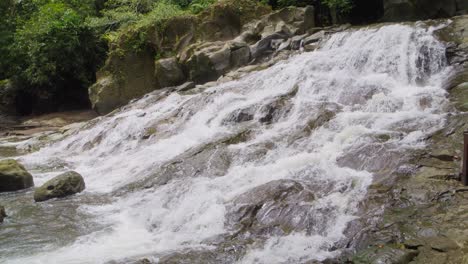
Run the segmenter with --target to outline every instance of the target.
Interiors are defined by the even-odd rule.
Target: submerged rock
[[[5,208],[2,206],[0,206],[0,223],[2,223],[4,219],[7,215],[6,216]]]
[[[292,180],[276,180],[257,187],[241,195],[235,199],[229,209],[227,220],[228,226],[241,231],[260,235],[264,234],[287,235],[294,231],[308,231],[313,225],[314,221],[314,217],[311,213],[312,202],[316,199],[314,194],[300,183]]]
[[[37,202],[45,201],[50,199],[57,198],[65,197],[77,193],[82,192],[85,188],[85,184],[84,180],[82,176],[76,172],[70,171],[57,176],[43,184],[43,185],[35,190],[34,195],[34,200]]]
[[[34,186],[32,175],[25,169],[23,165],[12,159],[0,161],[0,192],[4,192],[15,191],[28,188]]]

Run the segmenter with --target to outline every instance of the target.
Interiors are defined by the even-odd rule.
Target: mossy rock
[[[43,185],[35,190],[34,195],[34,201],[39,202],[44,201],[55,198],[60,198],[75,194],[81,192],[85,189],[85,184],[84,180],[82,176],[76,172],[70,171],[57,176],[43,184]]]
[[[384,246],[374,246],[367,249],[359,253],[352,258],[352,263],[357,264],[378,264],[382,263],[405,264],[410,263],[418,254],[417,250],[406,249],[402,246],[392,245],[393,246],[386,245]]]
[[[126,104],[131,100],[142,96],[159,88],[154,75],[155,70],[154,59],[154,55],[149,51],[145,50],[137,53],[127,53],[122,56],[115,53],[110,55],[106,62],[106,66],[97,73],[97,82],[89,88],[89,96],[94,110],[100,114],[105,114],[109,113],[117,108]]]
[[[15,191],[28,188],[33,186],[34,184],[32,175],[24,168],[24,166],[19,163],[15,160],[11,159],[0,161],[0,192],[4,192]]]

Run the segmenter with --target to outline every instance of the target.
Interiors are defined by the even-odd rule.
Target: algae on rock
[[[57,176],[43,184],[43,185],[37,188],[34,193],[34,200],[37,202],[45,201],[50,199],[57,198],[65,197],[71,195],[81,192],[85,189],[85,183],[83,177],[79,174],[73,171],[70,171]]]
[[[32,175],[24,168],[25,167],[16,161],[17,160],[10,159],[0,161],[0,192],[4,192],[15,191],[28,188],[34,186]]]

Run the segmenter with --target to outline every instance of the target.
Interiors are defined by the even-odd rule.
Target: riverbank
[[[15,136],[33,136],[38,133],[43,132],[56,132],[65,126],[80,122],[88,121],[98,116],[93,110],[78,110],[76,111],[72,111],[58,112],[34,116],[27,116],[21,117],[4,115],[0,116],[0,137]]]
[[[466,95],[468,89],[468,16],[453,17],[450,24],[436,33],[447,45],[448,62],[454,69],[454,75],[446,82],[447,95],[450,101],[445,127],[427,138],[427,146],[419,151],[409,154],[406,161],[402,163],[398,170],[387,174],[384,178],[377,178],[369,188],[368,197],[362,205],[364,216],[349,229],[354,236],[349,245],[358,250],[356,254],[345,258],[356,263],[396,263],[453,264],[468,263],[468,187],[462,185],[459,180],[462,167],[463,151],[463,132],[468,130],[468,101]]]

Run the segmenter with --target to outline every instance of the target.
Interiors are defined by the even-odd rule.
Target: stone
[[[305,38],[304,37],[303,45],[311,44],[312,43],[316,43],[318,42],[325,37],[325,31],[323,30],[318,32],[317,32]]]
[[[302,34],[304,35],[295,36],[291,38],[291,46],[290,44],[291,49],[296,50],[298,50],[302,47],[304,43],[304,38],[308,35],[306,34]]]
[[[89,96],[94,110],[100,114],[107,114],[119,107],[124,105],[131,101],[159,88],[159,86],[154,77],[155,71],[154,55],[147,51],[135,53],[129,53],[124,55],[116,54],[111,54],[107,60],[104,68],[99,71],[97,75],[97,82],[89,88]]]
[[[303,31],[307,31],[315,27],[315,10],[314,6],[306,6],[304,10],[304,18],[302,28],[303,26]]]
[[[231,68],[238,68],[238,67],[246,65],[250,60],[250,48],[244,43],[243,42],[240,46],[232,47],[231,49],[231,53],[230,64]]]
[[[187,82],[177,87],[176,90],[178,92],[184,92],[192,89],[196,87],[196,86],[194,82]]]
[[[413,250],[407,249],[388,246],[375,246],[361,252],[361,253],[353,257],[352,263],[357,264],[369,264],[392,263],[410,263],[418,254],[418,250]]]
[[[286,235],[292,232],[310,231],[309,228],[313,228],[315,220],[314,216],[309,213],[312,207],[312,203],[315,199],[315,195],[311,192],[309,188],[305,188],[301,183],[293,180],[277,180],[265,184],[252,189],[234,199],[232,203],[228,206],[227,225],[230,229],[237,230],[251,234],[258,235],[266,234],[273,235]]]
[[[427,238],[427,242],[430,247],[435,250],[441,252],[448,252],[454,250],[456,250],[460,248],[454,241],[448,238],[440,236],[436,237]]]
[[[186,78],[176,58],[172,57],[173,58],[161,59],[155,62],[155,77],[159,83],[159,86],[163,88],[166,87],[176,86],[181,84],[185,82]]]
[[[45,183],[40,187],[35,189],[34,195],[34,199],[36,202],[40,202],[55,198],[60,198],[72,195],[81,192],[85,189],[85,184],[84,180],[82,176],[76,172],[70,171],[59,175],[50,180]]]
[[[291,35],[283,33],[279,32],[281,33],[275,33],[264,38],[259,41],[250,47],[251,53],[252,58],[257,58],[263,55],[268,52],[272,52],[274,50],[271,44],[273,40],[285,40],[292,36]]]
[[[215,69],[213,64],[205,52],[200,52],[195,54],[186,62],[186,66],[189,70],[189,79],[197,83],[203,83],[215,80],[219,77],[218,73]]]
[[[17,160],[10,159],[0,161],[0,192],[6,192],[15,191],[32,187],[34,184],[32,175],[24,168],[25,167],[16,161]]]
[[[217,51],[210,53],[207,54],[207,55],[211,62],[214,68],[218,74],[219,76],[225,73],[229,68],[230,70],[230,64],[231,52],[229,48],[230,47],[223,47],[223,48]]]
[[[308,44],[303,46],[304,50],[305,51],[310,52],[312,51],[316,51],[314,50],[318,49],[319,46],[315,44]]]
[[[2,206],[0,206],[0,222],[1,224],[6,216],[7,218],[7,215],[5,211],[5,208]]]
[[[92,107],[97,113],[101,114],[105,114],[110,112],[117,107],[124,103],[119,100],[119,85],[114,75],[107,75],[98,79],[96,83],[92,85],[89,89],[89,93],[90,99],[92,103]]]

